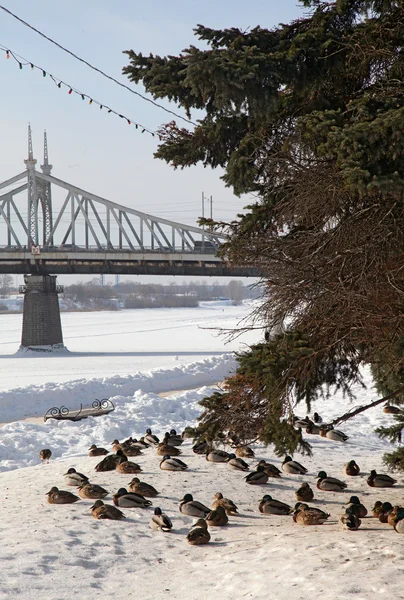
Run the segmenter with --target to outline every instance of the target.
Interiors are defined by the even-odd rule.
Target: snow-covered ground
[[[113,472],[97,473],[94,468],[99,459],[86,456],[92,442],[110,449],[112,440],[142,435],[148,426],[159,435],[173,427],[179,430],[194,423],[200,411],[198,403],[235,366],[232,357],[224,353],[230,348],[209,329],[199,329],[199,325],[228,327],[245,316],[247,307],[205,307],[198,309],[110,313],[105,321],[101,313],[63,315],[66,346],[81,356],[11,357],[11,343],[19,337],[18,325],[9,323],[7,357],[1,357],[2,387],[0,406],[3,422],[41,413],[51,405],[91,402],[96,397],[111,397],[117,409],[106,416],[75,422],[8,422],[0,430],[0,481],[3,492],[0,523],[2,575],[0,579],[0,598],[67,600],[73,597],[110,599],[119,596],[138,596],[145,600],[188,600],[285,599],[307,600],[312,598],[370,600],[403,598],[404,538],[371,517],[364,519],[358,532],[347,532],[337,521],[350,494],[357,494],[369,509],[377,499],[404,505],[403,475],[394,488],[377,491],[366,484],[366,476],[372,468],[382,471],[381,455],[391,446],[373,433],[374,427],[393,418],[376,408],[343,425],[350,439],[345,444],[311,436],[315,454],[311,458],[295,456],[310,469],[307,476],[286,475],[263,486],[248,486],[244,480],[245,474],[230,470],[226,465],[209,463],[192,453],[190,440],[183,443],[181,457],[190,467],[183,473],[162,472],[154,448],[135,459],[144,471],[138,476],[161,491],[150,509],[124,509],[125,521],[96,521],[90,514],[91,500],[83,500],[71,505],[48,505],[45,495],[53,485],[66,490],[63,474],[72,466],[111,492],[105,501],[111,504],[111,496],[119,487],[127,486],[132,477]],[[238,504],[240,516],[231,518],[228,527],[210,529],[211,541],[207,546],[191,547],[184,540],[193,519],[178,512],[179,502],[187,492],[208,506],[218,490]],[[290,516],[261,515],[258,510],[259,499],[266,493],[293,506],[297,487],[306,480],[316,492],[314,504],[331,513],[331,521],[322,526],[304,528],[294,524]],[[123,361],[126,368],[102,354],[107,343],[114,352],[127,352],[126,331],[137,341],[147,331],[145,357],[131,355],[132,362]],[[316,491],[316,475],[320,469],[349,483],[344,494]],[[168,535],[150,530],[149,523],[154,506],[159,506],[173,519],[174,531]],[[343,411],[343,401],[337,395],[315,407],[327,421]],[[271,448],[255,445],[256,460],[249,460],[252,468],[261,457],[280,465]],[[342,468],[349,459],[356,459],[363,473],[357,478],[344,476]],[[51,447],[53,456],[49,465],[39,465],[38,450]],[[356,405],[376,397],[372,389],[359,390]],[[231,350],[260,337],[255,331],[248,340],[241,338],[231,343]],[[85,375],[89,357],[94,359],[94,371],[103,375],[95,378],[92,371]],[[168,397],[159,397],[158,392],[184,389]],[[70,376],[72,359],[78,371]],[[162,346],[168,354],[155,354]]]

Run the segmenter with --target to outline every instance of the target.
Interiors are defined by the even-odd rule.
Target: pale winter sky
[[[158,141],[129,125],[123,120],[72,94],[65,88],[58,89],[48,75],[52,74],[75,88],[152,130],[172,119],[171,115],[134,95],[85,66],[0,9],[0,46],[9,49],[44,69],[49,74],[44,78],[41,72],[24,65],[21,71],[13,59],[5,60],[5,51],[0,51],[0,75],[1,79],[0,110],[1,137],[0,152],[0,182],[24,170],[23,160],[27,153],[27,124],[32,123],[35,158],[42,162],[43,130],[47,131],[53,175],[106,198],[168,219],[194,225],[201,214],[201,194],[213,195],[213,217],[230,221],[250,199],[236,198],[220,179],[221,172],[197,166],[181,171],[175,171],[165,163],[152,158]],[[215,28],[236,27],[244,29],[258,25],[269,28],[303,15],[297,0],[255,0],[249,3],[241,0],[171,0],[152,0],[148,2],[121,0],[72,0],[65,2],[46,0],[0,0],[0,5],[5,7],[64,46],[112,76],[144,93],[143,86],[134,86],[120,72],[128,61],[122,50],[132,49],[147,54],[176,54],[191,44],[200,44],[191,31],[199,23]],[[176,106],[165,103],[167,107],[184,115]]]

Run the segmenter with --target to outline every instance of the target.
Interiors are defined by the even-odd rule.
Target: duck
[[[281,478],[281,470],[273,464],[269,463],[264,460],[260,460],[258,463],[256,469],[259,465],[264,467],[264,472],[269,476],[267,477],[277,478]]]
[[[305,430],[307,434],[314,435],[319,435],[321,430],[321,426],[314,423],[310,421],[307,425],[306,429]]]
[[[179,446],[183,444],[184,439],[178,434],[177,433],[175,429],[171,429],[169,433],[168,434],[168,443],[173,446]]]
[[[192,447],[192,451],[196,454],[206,454],[210,451],[210,447],[208,443],[204,439],[196,444]]]
[[[225,510],[220,504],[216,509],[211,510],[205,517],[207,523],[209,527],[223,526],[227,525],[229,520]]]
[[[190,426],[186,426],[184,430],[183,430],[181,434],[181,438],[184,440],[187,439],[191,439],[195,437],[196,437],[197,432],[196,432],[195,428],[194,428]]]
[[[209,451],[206,455],[206,460],[210,462],[225,462],[227,461],[229,457],[229,453],[226,452],[218,449],[216,449]]]
[[[149,523],[151,529],[158,531],[167,532],[171,532],[173,528],[172,522],[166,514],[162,513],[161,508],[157,507],[154,510],[154,514],[151,519]]]
[[[314,423],[318,424],[323,422],[323,420],[321,416],[316,412],[314,412],[313,417],[313,419]]]
[[[345,464],[344,469],[344,473],[349,476],[358,476],[360,473],[360,468],[355,461],[356,460],[350,460],[349,462]]]
[[[330,426],[322,427],[320,430],[320,434],[321,436],[334,441],[346,442],[349,438],[345,433],[340,430],[337,430],[332,427],[334,426],[328,425]]]
[[[141,449],[146,449],[150,447],[150,444],[146,443],[144,439],[144,437],[142,437],[138,440],[135,438],[132,439],[132,446],[135,446],[140,448]]]
[[[320,509],[313,507],[311,507],[306,504],[298,502],[295,506],[295,509],[293,515],[293,520],[298,524],[303,526],[316,525],[321,525],[329,518],[330,514],[325,512]]]
[[[225,509],[227,515],[233,515],[238,514],[238,508],[232,500],[223,497],[223,493],[217,492],[214,496],[212,506],[213,509],[216,509],[219,505]]]
[[[169,433],[166,433],[162,442],[157,445],[157,454],[162,456],[167,455],[174,456],[178,456],[182,454],[182,451],[178,448],[174,446],[169,443]]]
[[[361,519],[366,517],[368,513],[368,511],[365,506],[361,503],[358,496],[351,496],[348,503],[346,508],[347,510],[349,509],[357,515]]]
[[[264,495],[259,504],[259,510],[262,514],[281,515],[289,515],[291,512],[291,506],[278,500],[274,500],[270,495]]]
[[[233,454],[229,454],[229,458],[227,460],[227,466],[231,469],[241,471],[249,471],[249,466],[242,458],[236,457],[236,455],[232,453]]]
[[[113,452],[116,453],[117,453],[118,450],[122,450],[123,449],[123,445],[116,439],[111,444]]]
[[[41,460],[41,463],[44,464],[45,462],[46,461],[49,465],[49,461],[52,455],[52,451],[50,449],[46,448],[47,449],[41,449],[39,453],[39,456]]]
[[[117,465],[122,462],[124,462],[128,460],[122,451],[123,450],[118,450],[118,454],[111,454],[105,457],[101,462],[96,465],[95,470],[98,472],[103,472],[115,470]]]
[[[142,449],[135,445],[130,442],[126,441],[121,444],[121,448],[125,455],[129,457],[130,456],[138,456],[143,455]]]
[[[119,488],[117,492],[113,496],[113,501],[116,506],[127,508],[146,508],[152,505],[152,502],[141,495],[137,493],[129,492],[124,488]]]
[[[89,449],[88,456],[92,457],[103,456],[109,454],[108,450],[102,447],[98,447],[94,444],[92,444]]]
[[[170,455],[165,455],[160,462],[160,470],[177,471],[183,471],[187,469],[188,465],[181,460],[177,458],[168,456]]]
[[[387,523],[393,528],[395,524],[399,519],[404,517],[404,507],[394,506],[391,511],[389,511],[387,518]],[[402,513],[403,517],[399,517]]]
[[[156,435],[152,434],[152,432],[150,428],[148,428],[147,430],[146,428],[146,433],[144,437],[144,441],[148,444],[152,445],[153,446],[157,446],[160,442],[159,438]]]
[[[65,504],[74,503],[78,501],[79,497],[72,493],[68,491],[60,490],[54,486],[50,490],[46,495],[48,496],[48,504]]]
[[[246,483],[250,484],[251,485],[263,485],[267,483],[268,481],[268,476],[265,472],[264,468],[262,465],[257,467],[257,470],[251,473],[245,477]]]
[[[91,508],[91,512],[93,517],[97,519],[101,519],[120,520],[125,518],[125,514],[114,506],[106,504],[101,500],[97,500]]]
[[[400,511],[397,512],[396,519],[394,524],[394,528],[397,533],[404,534],[404,509],[401,508]]]
[[[358,515],[351,509],[347,508],[344,514],[340,517],[340,521],[345,529],[350,531],[354,531],[358,530],[361,524],[361,521]]]
[[[372,509],[372,513],[373,517],[378,519],[379,518],[379,514],[383,511],[383,503],[380,501],[376,501],[374,506]]]
[[[73,468],[69,468],[67,472],[64,474],[65,480],[66,485],[71,486],[79,487],[81,485],[89,482],[89,478],[83,474],[78,472]]]
[[[188,493],[184,495],[179,507],[180,512],[186,515],[195,517],[199,517],[204,518],[212,510],[200,502],[193,499],[193,496]]]
[[[333,491],[335,492],[342,491],[347,488],[347,484],[336,478],[328,477],[325,471],[321,471],[318,473],[317,488],[324,491]]]
[[[78,493],[79,497],[85,499],[103,499],[108,495],[108,491],[101,486],[96,484],[92,484],[89,482],[82,484],[79,488]]]
[[[256,457],[254,451],[248,446],[244,446],[240,445],[236,447],[235,452],[236,456],[242,458],[252,458]]]
[[[130,492],[138,493],[145,497],[155,497],[160,493],[151,485],[141,481],[135,476],[129,484],[128,488]]]
[[[313,500],[314,498],[314,493],[312,489],[309,485],[308,483],[302,483],[301,487],[295,492],[296,497],[298,501],[304,502],[308,502]]]
[[[186,538],[188,543],[192,545],[198,545],[207,544],[211,538],[210,534],[208,530],[208,526],[205,520],[201,518],[197,520],[190,530]]]
[[[388,523],[388,518],[390,514],[393,510],[393,505],[389,502],[384,502],[379,512],[378,513],[378,518],[381,523]]]
[[[306,474],[308,471],[305,467],[296,461],[292,460],[291,456],[286,456],[282,464],[282,471],[289,474]]]
[[[300,418],[296,416],[293,416],[293,426],[298,429],[306,429],[307,426],[311,421],[308,417]]]
[[[138,473],[142,472],[142,468],[138,464],[131,461],[126,460],[126,461],[121,462],[116,465],[116,471],[123,474],[131,474]]]
[[[384,474],[379,474],[374,470],[372,470],[369,477],[367,479],[367,484],[371,487],[391,487],[397,483],[398,481],[388,475]]]

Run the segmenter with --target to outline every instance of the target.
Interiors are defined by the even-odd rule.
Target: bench
[[[95,417],[105,415],[115,410],[115,407],[111,400],[107,399],[100,399],[102,400],[95,399],[90,407],[84,407],[81,403],[79,409],[69,409],[65,406],[57,407],[53,407],[48,410],[44,416],[45,423],[49,419],[79,421],[88,417],[91,416]]]

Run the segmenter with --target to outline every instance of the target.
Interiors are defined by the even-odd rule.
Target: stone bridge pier
[[[27,275],[24,277],[25,285],[20,287],[20,293],[24,293],[23,324],[20,351],[31,350],[39,352],[51,352],[55,351],[66,350],[63,341],[58,295],[63,291],[63,287],[56,284],[56,276],[48,275]]]

